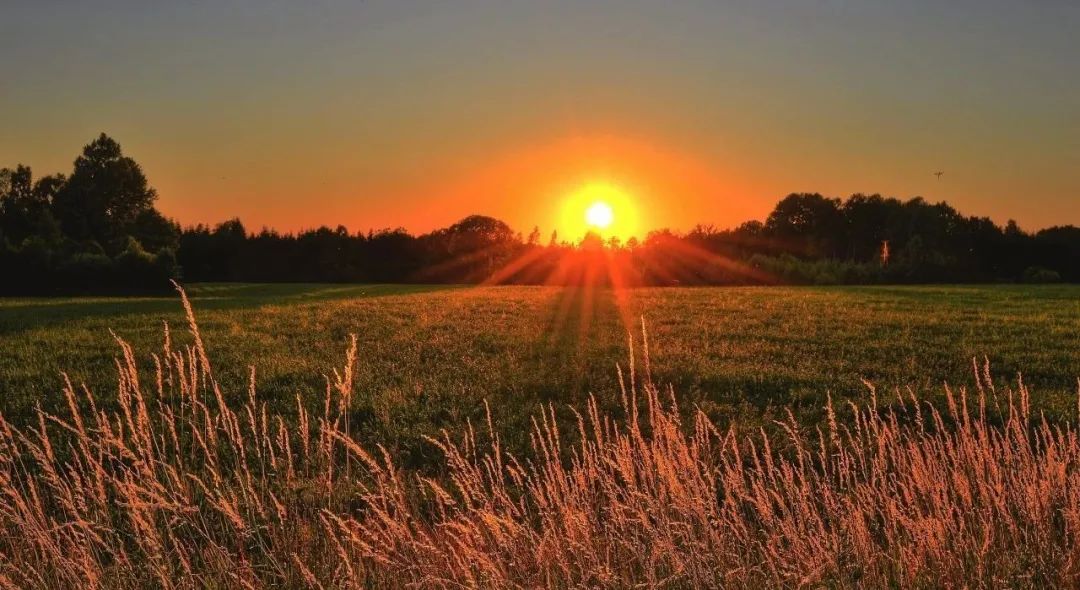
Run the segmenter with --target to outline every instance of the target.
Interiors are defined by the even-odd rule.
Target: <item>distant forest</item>
[[[104,134],[83,148],[71,173],[34,178],[30,168],[22,165],[0,171],[0,294],[27,294],[160,291],[168,288],[168,281],[474,283],[583,285],[844,284],[963,282],[1080,282],[1080,228],[1068,224],[1026,233],[1012,221],[1001,227],[986,217],[964,216],[948,204],[859,194],[842,199],[807,193],[784,196],[764,221],[749,221],[731,230],[699,225],[685,234],[662,229],[623,243],[590,234],[576,244],[543,235],[535,228],[525,237],[498,219],[474,214],[448,227],[417,236],[398,228],[352,234],[342,226],[285,234],[268,229],[252,232],[236,218],[214,226],[181,227],[155,209],[156,195],[136,161],[123,155],[119,143]]]

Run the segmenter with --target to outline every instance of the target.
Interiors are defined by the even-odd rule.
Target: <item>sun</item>
[[[606,229],[611,225],[614,219],[614,215],[612,207],[607,203],[602,201],[598,201],[591,204],[585,212],[585,220],[588,226],[598,229]]]
[[[615,239],[624,241],[636,235],[638,228],[639,207],[629,191],[613,182],[594,180],[576,186],[567,192],[562,200],[561,211],[561,222],[558,228],[558,233],[573,242],[578,240],[588,234],[602,234],[605,239]]]

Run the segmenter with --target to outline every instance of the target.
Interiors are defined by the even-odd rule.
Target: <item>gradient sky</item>
[[[636,206],[636,234],[664,225],[684,230],[699,222],[725,227],[763,216],[788,192],[815,191],[837,196],[866,192],[949,201],[966,213],[1016,220],[1026,229],[1080,221],[1080,2],[1070,1],[856,1],[840,0],[696,2],[563,1],[417,2],[407,0],[351,2],[234,0],[152,2],[7,0],[0,15],[0,165],[30,164],[38,174],[68,171],[80,147],[104,130],[143,166],[160,195],[159,209],[183,223],[216,222],[238,215],[250,229],[267,225],[286,230],[342,224],[353,230],[396,226],[424,232],[474,212],[497,216],[525,233],[534,225],[569,232],[563,208],[578,187],[600,182],[619,187]]]

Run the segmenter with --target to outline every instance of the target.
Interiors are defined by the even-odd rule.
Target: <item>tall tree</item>
[[[58,242],[60,238],[56,223],[49,209],[56,187],[63,183],[63,176],[47,176],[34,183],[31,168],[19,164],[15,169],[0,169],[0,239],[6,240],[15,247],[31,236],[37,236],[48,242]]]
[[[834,257],[838,255],[839,246],[843,241],[845,227],[840,209],[841,200],[834,198],[827,198],[819,194],[790,194],[779,202],[765,222],[765,229],[771,236],[784,242],[794,253],[814,257]]]
[[[102,133],[97,139],[85,146],[81,155],[74,161],[74,172],[54,198],[54,209],[65,233],[77,241],[96,241],[109,252],[116,253],[125,247],[125,237],[141,214],[151,209],[157,196],[156,192],[149,184],[139,164],[123,154],[119,143]]]

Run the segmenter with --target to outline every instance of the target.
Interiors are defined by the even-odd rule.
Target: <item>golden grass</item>
[[[175,350],[166,326],[163,349],[154,355],[154,384],[141,383],[134,353],[121,339],[116,403],[104,410],[88,389],[66,384],[68,415],[37,414],[37,424],[19,428],[0,418],[0,588],[521,587],[885,587],[1076,586],[1080,581],[1080,472],[1080,441],[1072,425],[1049,423],[1030,414],[1029,391],[1022,381],[1001,392],[976,368],[976,390],[947,391],[948,408],[940,410],[906,392],[880,405],[872,387],[869,405],[827,409],[828,423],[808,433],[792,417],[777,425],[784,437],[719,429],[701,413],[681,411],[672,390],[662,390],[630,362],[617,415],[606,415],[593,403],[572,412],[578,428],[560,432],[554,406],[534,418],[530,456],[517,457],[503,450],[491,413],[480,433],[469,423],[458,437],[445,433],[428,441],[446,459],[444,472],[430,477],[399,471],[386,450],[363,448],[350,433],[347,419],[357,352],[354,339],[318,405],[297,397],[295,419],[272,416],[258,398],[253,370],[246,395],[226,395],[215,379],[189,303],[184,298],[194,345]]]

